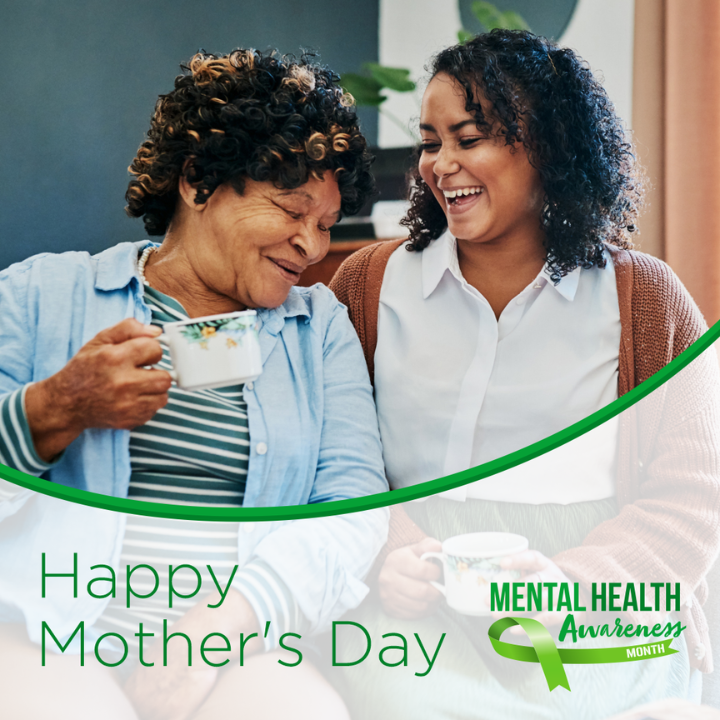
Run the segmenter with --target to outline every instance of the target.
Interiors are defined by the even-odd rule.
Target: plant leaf
[[[460,44],[464,44],[470,41],[474,37],[473,33],[462,28],[458,33],[458,40]]]
[[[482,25],[489,31],[495,28],[505,28],[505,15],[501,12],[491,3],[484,0],[477,0],[471,4],[471,11]]]
[[[365,63],[364,66],[370,72],[372,76],[382,87],[399,92],[412,92],[416,87],[415,83],[409,79],[410,71],[403,68],[395,68],[383,66],[376,63]]]
[[[518,13],[513,11],[508,11],[504,13],[504,18],[505,22],[504,26],[506,29],[519,30],[530,30],[529,26],[522,16]]]
[[[341,85],[345,91],[349,93],[354,97],[355,101],[358,106],[372,106],[377,107],[381,105],[387,98],[379,94],[382,86],[375,78],[363,76],[353,73],[345,73],[341,79]]]

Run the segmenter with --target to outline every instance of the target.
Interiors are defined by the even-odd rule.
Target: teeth
[[[479,187],[470,187],[454,190],[443,190],[444,196],[448,199],[452,199],[456,197],[460,197],[475,194],[479,194],[483,192],[483,188]]]

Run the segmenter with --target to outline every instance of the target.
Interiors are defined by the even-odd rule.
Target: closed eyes
[[[281,206],[277,206],[279,207],[294,220],[299,220],[303,217],[302,213],[298,213]]]
[[[301,220],[305,217],[303,213],[299,213],[291,210],[276,203],[274,204],[281,209],[292,219],[296,221]],[[330,228],[322,224],[318,224],[318,230],[324,234],[330,233]]]
[[[484,139],[488,139],[484,136],[477,136],[469,138],[459,139],[458,144],[461,148],[466,149],[474,147],[479,142]],[[441,148],[442,144],[438,142],[421,142],[421,149],[423,152],[432,153],[437,152]]]

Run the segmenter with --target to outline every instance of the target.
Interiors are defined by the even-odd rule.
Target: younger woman
[[[386,469],[392,489],[404,487],[467,469],[526,446],[583,419],[643,382],[687,348],[706,328],[701,314],[675,275],[661,261],[628,250],[643,192],[631,145],[605,91],[576,53],[527,32],[495,31],[441,52],[431,63],[432,78],[423,97],[418,154],[408,216],[409,242],[376,244],[350,257],[333,280],[332,288],[349,309],[374,380]],[[704,577],[717,551],[720,492],[718,477],[717,368],[705,362],[697,379],[703,393],[675,427],[664,421],[644,427],[646,444],[631,446],[632,436],[609,422],[584,439],[580,453],[553,454],[542,471],[522,467],[397,511],[379,577],[380,610],[366,608],[361,623],[379,637],[383,631],[448,639],[422,688],[413,677],[378,665],[372,692],[348,674],[349,707],[354,717],[599,718],[659,697],[688,696],[691,667],[710,670],[706,624],[697,599],[705,596]],[[682,585],[684,637],[675,656],[649,663],[569,669],[573,691],[549,693],[541,672],[514,662],[498,668],[484,624],[448,610],[430,581],[439,579],[439,568],[419,557],[449,536],[483,530],[511,531],[529,537],[530,550],[505,563],[505,569],[523,572],[525,582],[578,583],[589,592],[592,583],[631,581],[646,577]],[[689,471],[685,459],[688,450],[703,462]]]

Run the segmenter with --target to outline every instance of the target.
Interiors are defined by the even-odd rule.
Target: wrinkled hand
[[[124,690],[141,720],[186,720],[202,703],[215,685],[220,670],[204,664],[197,654],[207,623],[204,616],[209,610],[198,604],[172,626],[171,633],[181,632],[192,638],[193,664],[188,666],[187,642],[181,636],[168,641],[167,667],[163,667],[162,638],[156,638],[152,648],[144,653],[145,663],[155,663],[152,667],[138,666],[125,683]]]
[[[501,560],[500,567],[504,570],[519,570],[522,574],[522,581],[526,583],[558,583],[553,589],[553,607],[556,608],[560,583],[568,583],[572,588],[572,582],[554,562],[538,551],[534,550],[526,550],[526,551],[505,557]],[[542,605],[543,611],[533,616],[537,620],[547,627],[558,625],[563,622],[567,614],[566,610],[558,612],[554,609],[551,613],[548,609],[548,589],[543,587]],[[514,634],[524,634],[524,630],[517,625],[508,631]],[[495,618],[505,617],[507,613],[496,613],[492,614]],[[490,599],[488,594],[487,602],[489,606]],[[524,595],[527,602],[527,590]]]
[[[167,392],[171,383],[170,373],[159,370],[150,370],[144,367],[159,362],[162,357],[162,348],[156,337],[162,333],[159,328],[142,324],[134,319],[130,318],[102,331],[82,347],[63,369],[49,378],[28,387],[25,399],[28,420],[37,452],[45,460],[49,461],[63,450],[87,428],[131,429],[144,424],[168,401]]]
[[[238,591],[231,589],[220,608],[208,608],[208,603],[216,604],[220,597],[215,594],[192,607],[182,618],[172,625],[169,633],[181,632],[190,637],[192,645],[192,666],[188,665],[188,643],[183,637],[171,638],[167,644],[167,666],[163,666],[162,637],[156,637],[152,646],[144,652],[145,663],[155,663],[152,667],[138,666],[125,683],[124,690],[141,720],[187,720],[201,705],[213,689],[218,678],[219,668],[212,667],[205,662],[199,652],[203,638],[212,633],[221,632],[230,640],[232,649],[228,652],[207,653],[207,657],[217,664],[228,658],[230,664],[239,662],[239,633],[258,633],[258,623],[251,606]],[[245,644],[245,657],[262,649],[262,640],[255,638]],[[224,647],[222,639],[216,637],[209,639],[207,648]]]
[[[378,579],[380,598],[385,612],[390,616],[402,619],[420,619],[433,613],[443,597],[442,593],[430,584],[430,581],[439,581],[442,577],[442,570],[437,564],[427,560],[421,562],[420,557],[424,552],[440,552],[442,545],[437,539],[426,538],[420,542],[391,552],[385,560]]]

